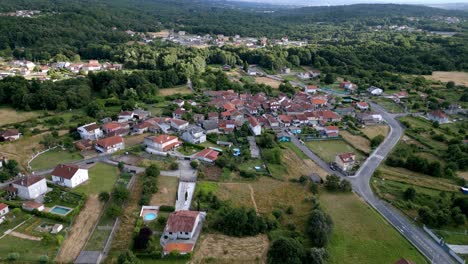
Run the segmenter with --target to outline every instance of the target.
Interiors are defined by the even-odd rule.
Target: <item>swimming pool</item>
[[[48,212],[64,216],[71,212],[74,209],[70,208],[61,206],[55,206]]]
[[[156,213],[150,213],[152,212],[145,214],[144,216],[144,220],[146,221],[150,221],[156,219],[157,216]]]

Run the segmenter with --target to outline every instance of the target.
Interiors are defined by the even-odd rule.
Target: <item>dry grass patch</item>
[[[254,207],[251,197],[249,188],[247,183],[219,183],[218,186],[217,195],[220,199],[225,201],[229,200],[234,206],[250,208]]]
[[[165,88],[159,89],[159,95],[163,96],[167,96],[177,94],[191,94],[192,92],[186,85],[182,85],[184,86],[180,86],[171,88]]]
[[[153,205],[169,205],[173,206],[175,204],[178,187],[178,178],[176,177],[159,176],[158,179],[158,185],[159,189],[157,193],[153,195],[150,204]]]
[[[292,150],[288,149],[284,149],[282,150],[283,156],[283,164],[287,164],[286,168],[287,172],[287,174],[282,176],[286,180],[299,178],[300,176],[307,175],[311,173],[311,170],[307,163],[302,159],[297,156]]]
[[[465,179],[466,180],[468,180],[468,172],[459,172],[461,171],[457,172],[458,176]]]
[[[79,254],[81,250],[85,245],[88,238],[91,234],[94,226],[97,222],[99,218],[100,213],[103,208],[103,203],[101,203],[96,195],[90,195],[87,200],[85,205],[76,219],[61,247],[60,251],[56,258],[56,262],[61,263],[70,263],[74,261]]]
[[[30,119],[38,117],[40,115],[39,112],[35,112],[31,111],[27,112],[23,111],[19,112],[14,109],[10,108],[0,108],[0,115],[1,117],[0,122],[0,126],[16,123],[22,122]]]
[[[255,81],[256,83],[268,85],[272,87],[273,88],[277,89],[281,83],[280,81],[275,80],[265,77],[255,77]]]
[[[324,181],[328,173],[323,168],[318,165],[313,161],[309,159],[308,160],[304,160],[304,161],[307,165],[309,169],[309,171],[318,174]]]
[[[386,137],[388,135],[389,131],[389,127],[386,125],[378,125],[374,126],[366,126],[365,128],[361,128],[360,131],[364,133],[367,137],[372,139],[374,137],[378,135],[382,135]]]
[[[438,81],[446,82],[453,81],[457,84],[460,85],[468,86],[468,73],[466,72],[452,72],[436,71],[431,74],[433,75],[429,75],[423,76],[427,79]]]
[[[192,259],[189,263],[191,264],[208,263],[220,263],[244,264],[265,263],[267,250],[268,250],[269,242],[266,235],[260,235],[253,237],[245,237],[243,238],[231,237],[219,234],[210,234],[206,235],[202,235],[198,244],[198,249],[196,249]]]
[[[365,153],[370,153],[371,151],[371,146],[370,141],[366,138],[359,136],[353,135],[347,131],[341,131],[340,134],[343,138],[346,141],[355,148]]]
[[[144,133],[139,135],[134,135],[126,137],[125,136],[124,143],[125,141],[125,146],[128,147],[134,146],[142,143],[143,142],[145,137],[149,136],[149,134],[148,133]]]

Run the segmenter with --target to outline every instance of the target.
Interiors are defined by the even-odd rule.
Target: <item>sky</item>
[[[468,3],[468,0],[239,0],[237,1],[256,2],[260,2],[276,4],[299,5],[312,6],[325,5],[341,5],[361,3],[385,3],[408,4],[420,4],[429,5],[433,4],[456,3]]]

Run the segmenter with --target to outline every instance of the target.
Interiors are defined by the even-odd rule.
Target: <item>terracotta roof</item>
[[[341,160],[345,163],[347,163],[354,162],[355,160],[355,154],[353,153],[342,153],[338,155]]]
[[[292,120],[293,119],[292,116],[286,115],[279,115],[279,119],[284,123],[290,123]]]
[[[223,106],[223,108],[229,111],[229,110],[233,110],[236,109],[235,105],[231,103],[225,103]]]
[[[175,139],[175,140],[179,140],[178,139],[176,136],[166,135],[161,135],[157,136],[149,137],[152,141],[159,144],[163,144],[171,141]]]
[[[444,113],[444,112],[440,110],[438,110],[430,112],[430,115],[434,117],[441,118],[447,118],[448,116],[448,115]]]
[[[120,129],[122,127],[120,123],[114,122],[108,122],[110,123],[103,124],[102,127],[105,130],[113,130]]]
[[[0,136],[4,137],[8,137],[15,136],[19,134],[19,130],[15,129],[7,129],[9,130],[1,131],[0,132]]]
[[[8,207],[8,205],[3,203],[0,203],[0,210],[2,210]]]
[[[403,259],[401,259],[394,263],[395,264],[416,264],[413,262],[408,260],[401,258]]]
[[[254,117],[250,116],[248,119],[251,126],[254,127],[259,126],[259,124],[258,120]]]
[[[190,232],[193,230],[197,216],[199,215],[199,211],[193,211],[181,210],[170,214],[167,222],[166,229],[167,232]]]
[[[51,174],[53,176],[55,176],[66,179],[71,179],[76,173],[80,168],[79,167],[79,166],[72,164],[59,164],[59,165],[55,167],[55,168]]]
[[[208,160],[214,161],[216,160],[219,154],[220,153],[216,151],[211,149],[204,149],[196,154],[196,157],[205,158],[210,159]]]
[[[133,116],[133,112],[131,111],[124,111],[120,113],[119,116]]]
[[[23,207],[34,209],[38,208],[42,206],[43,206],[43,204],[33,201],[27,201],[23,203]]]
[[[174,114],[179,115],[181,115],[185,113],[185,109],[181,108],[177,108],[174,112]]]
[[[321,105],[326,104],[326,100],[319,98],[314,98],[311,100],[312,104],[317,105]]]
[[[174,119],[176,118],[172,119],[171,118],[171,122],[172,122],[179,126],[182,125],[187,124],[188,122],[184,120],[178,119]]]
[[[102,147],[107,148],[111,146],[113,146],[123,142],[124,141],[122,137],[117,135],[118,136],[113,136],[101,139],[96,142],[96,144]]]
[[[15,181],[14,184],[15,184],[23,186],[28,187],[44,179],[44,177],[40,176],[25,176],[27,177],[23,177]]]
[[[95,123],[91,124],[88,125],[82,127],[88,132],[93,131],[99,128],[99,125]]]
[[[165,245],[164,250],[165,253],[169,253],[173,251],[176,251],[180,253],[187,253],[192,252],[193,248],[194,248],[194,244],[190,243],[169,243]]]
[[[361,107],[369,107],[369,104],[366,102],[357,102],[357,105]]]
[[[338,130],[340,129],[336,126],[327,126],[325,127],[327,131]]]

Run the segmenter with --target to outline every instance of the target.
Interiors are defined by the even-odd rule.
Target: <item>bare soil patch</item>
[[[243,238],[231,237],[219,234],[210,234],[206,235],[202,235],[200,239],[198,249],[196,249],[191,261],[189,262],[190,264],[209,263],[226,263],[241,264],[266,263],[266,254],[268,249],[269,243],[268,239],[266,235],[260,235],[253,237],[245,237]]]
[[[466,72],[452,72],[436,71],[431,74],[433,75],[429,75],[423,76],[427,79],[438,81],[446,82],[453,81],[458,85],[461,85],[468,86],[468,73]]]
[[[271,86],[273,88],[277,89],[281,83],[280,81],[275,80],[265,77],[255,77],[255,82],[258,83],[263,83],[263,84]]]
[[[208,180],[217,181],[218,181],[222,173],[222,169],[217,166],[211,166],[207,165],[205,166],[201,166],[200,170],[204,175],[204,179]]]
[[[369,140],[368,139],[361,136],[353,135],[347,131],[341,131],[340,134],[343,138],[346,141],[355,148],[361,151],[366,153],[370,153],[371,151],[371,145]]]
[[[33,236],[18,232],[14,231],[13,231],[9,233],[9,235],[14,236],[19,238],[24,239],[35,241],[40,241],[43,239],[40,237]]]
[[[93,229],[99,218],[100,213],[103,208],[103,203],[100,202],[97,195],[94,194],[89,196],[83,208],[80,213],[77,217],[66,238],[63,242],[61,249],[56,259],[56,262],[61,263],[70,263],[74,261],[79,254],[81,250],[84,246]]]

